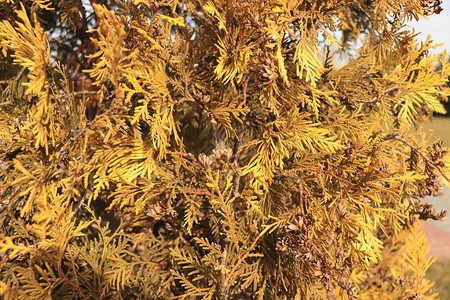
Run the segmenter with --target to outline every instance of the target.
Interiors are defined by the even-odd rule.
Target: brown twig
[[[373,97],[372,99],[368,100],[357,99],[354,101],[361,103],[370,104],[375,103],[377,102],[379,98],[377,97]]]
[[[245,103],[247,98],[247,94],[248,84],[250,78],[247,73],[247,78],[245,80],[244,84],[242,85],[243,91],[243,102]]]
[[[251,121],[258,124],[262,126],[271,134],[275,134],[275,133],[267,124],[263,123],[260,121],[254,118],[246,118],[245,120]]]
[[[291,191],[298,192],[299,192],[301,196],[308,195],[308,194],[321,197],[323,197],[325,196],[321,193],[314,192],[308,191],[306,191],[302,189],[291,189]]]
[[[173,258],[172,258],[168,260],[160,263],[154,268],[156,269],[161,269],[167,265],[173,262]]]
[[[193,99],[188,97],[184,97],[180,99],[180,100],[172,102],[176,105],[177,105],[187,102],[192,102],[196,103],[197,102]]]
[[[239,156],[242,149],[241,147],[241,143],[240,139],[242,138],[242,134],[240,138],[236,137],[235,140],[233,152],[233,166],[235,170],[234,186],[234,193],[233,191],[234,196],[238,196],[240,187],[241,172],[239,160]]]
[[[255,239],[247,250],[245,254],[240,258],[230,271],[225,279],[224,284],[223,282],[223,287],[224,289],[227,285],[232,276],[241,263],[250,255],[250,253],[256,245],[258,241],[261,237],[263,235],[259,234]]]
[[[303,187],[303,185],[301,181],[298,182],[299,187],[299,191],[300,197],[299,196],[300,204],[300,211],[302,216],[306,215],[305,214],[304,205],[304,200],[303,198],[305,190],[304,192]]]
[[[226,279],[225,274],[224,272],[221,272],[221,276],[220,281],[221,282],[220,289],[221,297],[222,295],[223,299],[227,299],[228,297],[228,296],[225,291],[227,283]],[[220,265],[220,268],[225,268],[227,253],[227,251],[225,247],[224,250],[222,252],[222,257]]]
[[[57,262],[52,259],[51,258],[52,263],[57,269],[59,275],[63,280],[74,288],[79,294],[82,298],[86,300],[88,299],[81,289],[79,285],[72,282],[67,276],[64,272],[61,265],[61,261]]]
[[[90,196],[92,192],[90,189],[87,189],[87,190],[84,194],[81,200],[74,211],[73,212],[71,217],[72,221],[73,219],[81,208],[85,202]]]
[[[398,90],[402,87],[397,86],[393,86],[383,91],[383,94],[385,95],[379,95],[369,100],[356,99],[355,101],[360,103],[371,104],[378,102],[379,100],[384,98],[386,94],[387,94],[393,91]]]
[[[166,151],[167,154],[177,156],[181,156],[185,157],[189,159],[203,167],[203,166],[197,158],[192,153],[188,153],[172,151]]]
[[[23,74],[27,68],[26,67],[22,67],[20,71],[19,71],[17,75],[10,79],[5,80],[1,80],[0,83],[1,84],[8,84],[12,82],[17,81]]]
[[[191,191],[189,190],[184,192],[187,194],[198,195],[202,195],[209,196],[214,198],[219,199],[220,197],[214,194],[208,192],[196,191]]]

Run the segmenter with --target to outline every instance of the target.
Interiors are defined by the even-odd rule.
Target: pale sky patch
[[[426,19],[422,19],[418,22],[414,21],[410,22],[410,25],[416,29],[416,32],[421,32],[419,36],[419,40],[424,41],[428,35],[431,35],[433,40],[434,44],[444,44],[438,48],[430,51],[430,52],[435,54],[444,52],[444,50],[450,51],[450,0],[444,0],[442,5],[443,11],[438,15],[434,14]]]

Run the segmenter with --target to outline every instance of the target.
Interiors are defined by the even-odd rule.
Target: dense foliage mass
[[[429,55],[432,42],[419,43],[407,22],[440,12],[440,1],[418,0],[249,0],[237,1],[215,0],[98,0],[29,1],[2,0],[0,6],[0,292],[5,299],[434,299],[432,284],[423,277],[431,262],[421,228],[422,220],[446,217],[421,201],[424,196],[438,193],[449,169],[450,161],[443,143],[434,141],[422,126],[435,113],[445,113],[442,103],[450,94],[446,85],[450,70],[446,55]],[[356,43],[358,49],[352,53],[348,48]],[[337,60],[343,67],[332,66]]]

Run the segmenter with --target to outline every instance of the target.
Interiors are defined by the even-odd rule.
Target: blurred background
[[[424,229],[427,238],[430,246],[430,255],[438,258],[437,262],[432,265],[428,272],[428,278],[436,282],[434,291],[439,292],[439,299],[443,300],[450,299],[450,217],[443,221],[428,221]],[[450,15],[450,2],[444,0],[442,5],[443,11],[438,15],[433,15],[427,20],[423,19],[418,22],[413,21],[409,24],[416,29],[416,32],[420,32],[419,39],[424,41],[429,34],[434,42],[442,45],[430,51],[432,53],[437,54],[445,51],[450,52],[450,31],[449,27]],[[434,131],[434,137],[443,139],[445,146],[450,146],[450,103],[446,103],[447,115],[443,116],[437,116],[429,128]],[[440,210],[444,209],[450,212],[450,188],[444,188],[442,195],[435,197],[428,197],[423,201],[433,204],[436,210]]]

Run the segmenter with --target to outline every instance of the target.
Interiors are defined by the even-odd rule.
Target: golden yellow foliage
[[[445,113],[442,103],[450,94],[447,82],[450,70],[446,54],[430,55],[431,39],[421,44],[405,22],[440,11],[438,4],[424,0],[332,1],[251,0],[165,1],[143,0],[109,2],[68,0],[55,2],[41,1],[2,1],[2,7],[15,13],[0,20],[0,70],[7,69],[0,82],[0,296],[7,299],[436,299],[425,273],[432,263],[421,227],[423,219],[442,219],[446,215],[421,202],[424,196],[437,194],[449,178],[450,157],[442,142],[430,140],[422,125],[436,113]],[[348,42],[359,40],[361,46],[353,56],[348,54]],[[342,67],[332,66],[338,55],[348,55]]]

